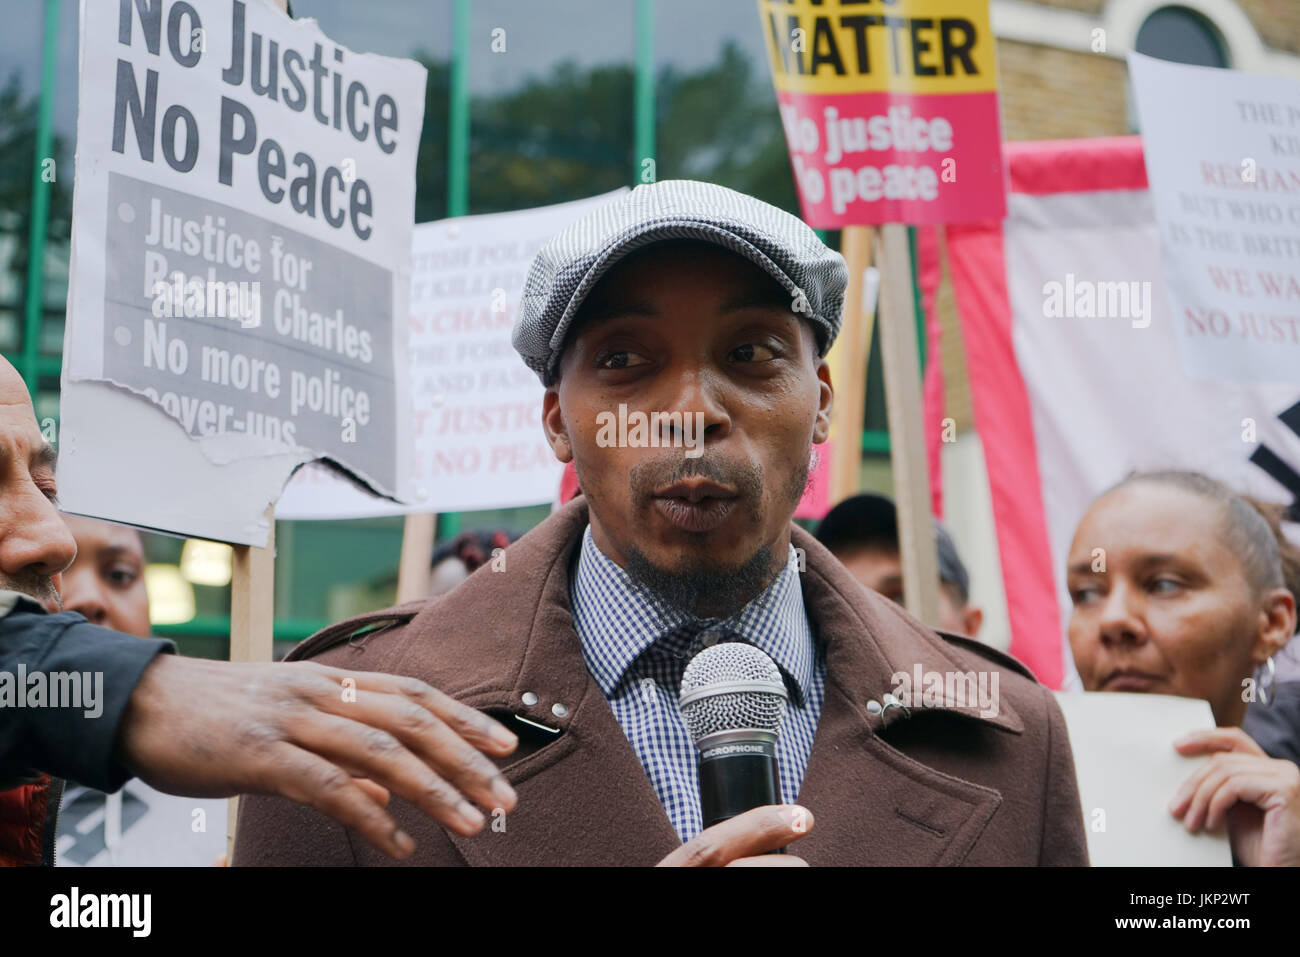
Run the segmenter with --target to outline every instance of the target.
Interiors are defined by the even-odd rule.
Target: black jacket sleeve
[[[0,620],[0,788],[40,771],[109,792],[119,789],[132,775],[115,760],[114,751],[118,729],[130,696],[145,669],[159,653],[176,651],[171,641],[137,638],[92,625],[76,611],[49,615],[34,603],[22,601]]]

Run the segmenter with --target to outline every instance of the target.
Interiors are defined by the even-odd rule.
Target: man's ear
[[[557,387],[548,387],[544,393],[542,421],[547,440],[559,462],[568,463],[573,459],[572,447],[561,409]]]
[[[1261,664],[1269,657],[1281,651],[1293,637],[1297,620],[1296,599],[1287,588],[1274,588],[1265,593],[1260,617],[1261,627],[1253,652],[1252,657],[1256,664]]]
[[[817,444],[824,443],[829,436],[834,393],[831,378],[830,366],[824,358],[818,361],[817,374],[819,382],[819,406],[814,428],[812,441]]]

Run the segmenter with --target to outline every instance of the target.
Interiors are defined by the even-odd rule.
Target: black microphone
[[[768,655],[756,647],[738,642],[726,642],[704,649],[690,661],[683,676],[679,702],[682,715],[700,755],[699,775],[704,827],[708,827],[756,807],[781,803],[775,752],[778,730],[786,708],[787,692],[778,667]]]

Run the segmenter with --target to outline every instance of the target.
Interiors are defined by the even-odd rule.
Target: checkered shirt
[[[696,750],[678,706],[681,679],[688,663],[701,649],[718,641],[745,641],[765,651],[780,668],[790,696],[777,743],[777,765],[783,804],[795,802],[811,751],[824,697],[825,662],[804,607],[796,552],[792,546],[787,566],[767,588],[741,610],[726,620],[693,618],[670,607],[633,582],[625,571],[597,548],[588,525],[570,588],[571,604],[585,662],[632,745],[679,837],[686,842],[703,828]]]

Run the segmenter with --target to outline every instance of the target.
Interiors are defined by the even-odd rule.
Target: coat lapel
[[[901,865],[954,865],[962,862],[1002,800],[998,792],[928,768],[891,747],[872,731],[865,711],[836,680],[828,683],[826,700],[798,801],[814,813],[815,824],[810,834],[791,848],[812,865],[894,866]]]
[[[827,692],[799,799],[815,816],[814,829],[791,850],[813,865],[956,865],[963,861],[1002,800],[998,791],[930,768],[895,749],[879,736],[883,719],[865,706],[893,689],[890,676],[902,670],[911,673],[917,663],[926,671],[966,670],[944,653],[938,637],[859,585],[812,537],[796,529],[793,544],[804,549],[808,559],[804,580],[805,603],[827,652]],[[1017,733],[1024,729],[1019,717],[1004,705],[997,716],[984,717],[973,707],[940,708]]]
[[[539,571],[546,576],[539,598],[527,594],[502,598],[519,606],[515,618],[528,629],[528,640],[518,661],[483,663],[495,682],[466,692],[462,699],[473,706],[496,712],[512,730],[539,746],[521,759],[506,764],[505,775],[519,795],[519,803],[496,830],[490,824],[471,838],[447,833],[461,854],[472,865],[653,865],[681,843],[636,754],[585,663],[569,606],[569,556],[586,523],[586,509],[569,506],[553,540],[560,544],[540,555]]]

